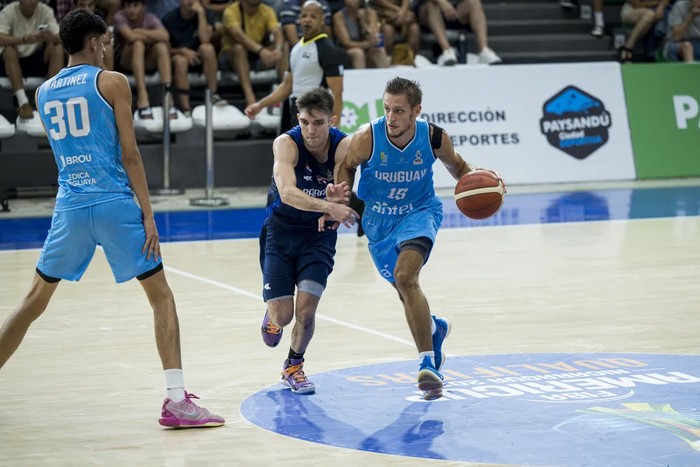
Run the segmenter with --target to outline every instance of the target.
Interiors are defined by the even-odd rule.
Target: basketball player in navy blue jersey
[[[283,364],[281,382],[295,393],[312,393],[316,388],[303,371],[304,354],[314,333],[316,310],[330,274],[333,268],[337,233],[334,228],[319,229],[319,217],[331,218],[347,226],[352,226],[360,215],[348,206],[350,191],[348,184],[333,185],[334,166],[343,160],[349,144],[349,138],[335,127],[334,100],[328,90],[318,87],[303,93],[297,100],[299,125],[276,138],[273,144],[274,161],[273,174],[267,205],[268,216],[260,234],[260,259],[263,276],[263,295],[267,308],[261,327],[263,342],[272,348],[279,344],[283,328],[295,318],[288,357]]]
[[[23,301],[8,317],[0,330],[0,369],[17,349],[32,322],[44,312],[61,279],[78,281],[90,263],[97,244],[101,245],[117,282],[124,282],[136,277],[143,288],[153,309],[157,346],[165,373],[167,395],[162,407],[159,423],[164,426],[182,428],[224,425],[224,419],[195,404],[195,396],[185,392],[181,364],[179,329],[175,303],[163,269],[158,235],[150,202],[144,169],[136,141],[131,113],[132,95],[125,75],[100,69],[105,52],[103,39],[108,27],[95,13],[80,9],[68,13],[61,23],[59,36],[69,57],[68,66],[36,90],[37,107],[58,166],[58,192],[51,226],[39,259],[31,289]]]
[[[450,332],[451,325],[446,319],[431,316],[427,300],[419,285],[419,272],[428,259],[443,217],[442,205],[434,190],[432,164],[439,159],[456,180],[473,169],[454,149],[450,138],[443,130],[417,117],[421,114],[422,92],[417,82],[397,77],[386,84],[383,101],[385,115],[363,126],[354,133],[347,155],[338,168],[336,180],[352,186],[356,167],[361,166],[358,195],[365,203],[362,225],[369,242],[368,247],[376,267],[380,274],[396,288],[405,311],[405,315],[419,353],[418,386],[427,401],[442,396],[442,376],[439,372],[445,360],[441,345]]]

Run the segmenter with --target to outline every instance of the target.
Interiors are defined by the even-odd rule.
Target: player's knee
[[[413,271],[397,267],[394,273],[395,283],[398,290],[401,296],[403,296],[405,291],[411,290],[419,287],[418,280],[418,275]]]

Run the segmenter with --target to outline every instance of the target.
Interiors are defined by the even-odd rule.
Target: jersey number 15
[[[88,135],[90,131],[90,124],[88,110],[88,103],[86,97],[75,97],[67,100],[65,103],[57,100],[45,102],[43,112],[50,117],[51,126],[49,129],[49,135],[54,140],[59,140],[63,139],[69,134],[73,137],[82,137]]]

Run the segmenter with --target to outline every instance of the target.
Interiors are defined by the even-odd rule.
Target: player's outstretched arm
[[[285,134],[276,138],[273,144],[274,161],[273,166],[273,176],[279,192],[282,202],[300,210],[327,213],[334,219],[349,227],[354,224],[359,215],[352,209],[345,205],[327,201],[323,199],[312,197],[297,187],[297,181],[294,169],[298,160],[298,148],[289,136]]]
[[[250,119],[254,119],[257,114],[267,107],[283,101],[291,96],[292,88],[292,77],[291,72],[286,71],[284,81],[269,94],[260,100],[246,107],[244,112]]]
[[[100,91],[113,108],[122,151],[122,159],[123,165],[143,213],[146,238],[142,251],[150,259],[152,255],[156,261],[161,256],[159,239],[149,195],[145,171],[134,133],[133,118],[131,113],[132,95],[127,79],[123,74],[109,71],[102,71],[99,77],[98,86]]]

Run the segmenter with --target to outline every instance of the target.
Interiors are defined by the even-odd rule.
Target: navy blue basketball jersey
[[[374,214],[398,218],[415,210],[440,202],[435,195],[432,166],[436,159],[430,141],[430,131],[428,121],[417,118],[414,138],[402,149],[396,147],[387,137],[385,117],[381,117],[371,122],[372,138],[372,153],[369,159],[361,165],[361,173],[358,189],[358,196],[366,202],[365,212],[370,211]]]
[[[41,85],[37,93],[37,108],[48,137],[58,168],[58,179],[59,189],[56,201],[56,210],[76,209],[116,199],[133,196],[128,178],[122,163],[121,147],[113,109],[98,90],[97,82],[101,69],[86,64],[63,68],[59,73]]]
[[[335,128],[330,128],[330,144],[327,161],[321,163],[307,150],[303,142],[301,127],[297,125],[286,133],[297,145],[299,156],[295,168],[296,186],[307,194],[315,198],[326,199],[325,189],[327,185],[333,182],[333,175],[335,163],[335,153],[339,142],[348,135]],[[283,227],[299,230],[316,230],[320,213],[300,210],[282,202],[273,176],[270,189],[268,194],[267,211],[270,221]]]

